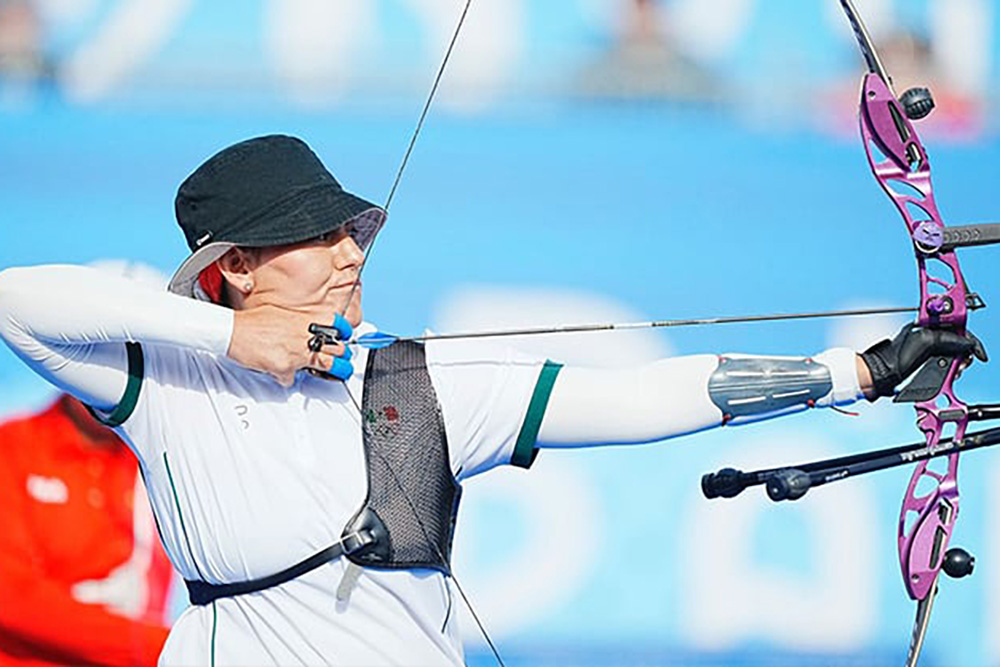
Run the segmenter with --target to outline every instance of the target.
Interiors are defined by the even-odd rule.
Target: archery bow
[[[968,307],[982,304],[978,296],[969,292],[954,248],[943,248],[946,226],[935,203],[928,155],[911,121],[923,118],[933,109],[933,101],[927,89],[914,88],[897,97],[868,32],[852,0],[840,0],[869,69],[863,78],[859,117],[862,139],[873,174],[902,216],[915,249],[920,287],[920,302],[916,325],[949,329],[960,335],[966,334]],[[948,546],[957,518],[959,505],[958,474],[959,450],[949,454],[945,474],[929,469],[929,459],[918,464],[905,491],[897,527],[897,545],[902,576],[908,595],[918,603],[906,663],[907,667],[915,666],[921,651]],[[895,402],[914,402],[918,428],[924,436],[926,450],[931,451],[940,446],[946,426],[952,428],[954,441],[963,441],[970,420],[968,406],[955,395],[954,385],[966,359],[938,357],[928,360],[911,383],[896,396]],[[929,483],[933,490],[919,496],[918,488],[923,489]]]
[[[914,405],[922,443],[797,466],[746,473],[728,468],[702,478],[702,490],[707,497],[733,497],[749,486],[764,484],[772,500],[797,500],[812,487],[888,467],[919,462],[905,491],[897,527],[897,548],[902,575],[908,595],[918,603],[905,665],[915,667],[922,649],[941,570],[956,578],[971,575],[974,559],[962,549],[947,549],[960,508],[957,481],[959,453],[1000,443],[1000,428],[966,435],[969,422],[1000,418],[1000,406],[969,406],[957,397],[953,386],[968,360],[963,357],[938,356],[928,360],[893,400]],[[928,89],[912,88],[898,98],[868,31],[852,0],[840,0],[869,70],[862,79],[859,117],[861,136],[872,172],[903,218],[916,254],[920,291],[916,325],[966,334],[968,312],[985,306],[980,296],[969,291],[956,254],[956,248],[997,243],[997,224],[946,228],[935,202],[927,153],[912,123],[928,115],[935,105]],[[947,455],[947,469],[943,474],[928,468],[929,460]],[[943,437],[947,428],[953,436]]]

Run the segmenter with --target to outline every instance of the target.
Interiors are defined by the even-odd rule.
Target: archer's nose
[[[363,264],[365,255],[352,236],[346,236],[341,242],[336,244],[332,249],[335,255],[336,266],[341,269],[352,267],[359,267]]]

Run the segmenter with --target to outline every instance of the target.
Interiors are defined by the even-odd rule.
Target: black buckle
[[[375,537],[371,531],[365,530],[357,530],[343,536],[341,540],[345,554],[353,554],[375,543]]]

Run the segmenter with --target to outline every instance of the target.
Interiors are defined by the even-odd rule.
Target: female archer
[[[214,155],[183,181],[176,199],[176,217],[192,252],[171,280],[170,293],[156,293],[87,268],[67,266],[15,268],[0,272],[0,335],[33,370],[82,401],[123,437],[138,458],[166,551],[187,583],[193,605],[178,619],[162,652],[160,664],[463,664],[450,581],[451,543],[462,480],[503,464],[529,467],[540,449],[656,441],[721,426],[888,395],[932,354],[979,353],[975,339],[913,327],[861,354],[835,348],[808,358],[699,355],[660,360],[641,367],[617,370],[576,368],[471,341],[398,342],[378,351],[349,344],[352,336],[375,330],[363,320],[359,274],[365,250],[386,220],[385,210],[345,191],[304,142],[287,136],[265,136],[238,143]],[[333,320],[344,340],[310,344],[309,324]]]

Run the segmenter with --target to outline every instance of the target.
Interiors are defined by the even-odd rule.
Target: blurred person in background
[[[90,665],[141,667],[154,665],[169,632],[166,620],[168,592],[173,572],[160,543],[134,455],[114,432],[97,422],[80,402],[64,393],[43,411],[0,423],[0,665],[7,667]],[[113,274],[136,275],[135,265],[102,265]]]
[[[661,0],[619,0],[620,14],[618,33],[612,46],[581,72],[578,82],[578,92],[582,95],[605,98],[667,99],[672,101],[703,102],[722,101],[721,91],[715,78],[700,64],[677,48],[670,35],[668,10],[663,7]]]
[[[42,27],[40,19],[33,2],[29,0],[0,0],[0,78],[6,77],[23,79],[40,77],[46,70],[42,49]]]
[[[145,666],[154,665],[169,632],[166,622],[166,603],[172,570],[160,544],[133,453],[111,430],[99,424],[77,400],[62,394],[51,406],[36,414],[10,420],[0,426],[0,619],[0,666],[68,665]]]

